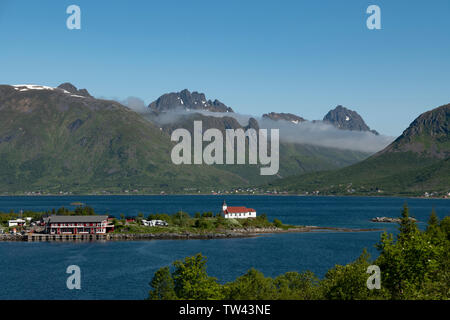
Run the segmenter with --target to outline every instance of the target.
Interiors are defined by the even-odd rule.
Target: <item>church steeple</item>
[[[222,210],[223,208],[223,211],[226,211],[227,209],[227,205],[224,199]]]

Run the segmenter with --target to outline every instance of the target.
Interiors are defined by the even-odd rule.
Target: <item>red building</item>
[[[105,234],[110,227],[112,227],[108,225],[108,216],[51,216],[45,219],[45,232],[49,234]]]
[[[253,208],[249,208],[241,206],[237,207],[233,207],[227,206],[226,202],[224,201],[222,209],[222,214],[225,218],[230,219],[241,219],[252,218],[256,218],[256,212]]]

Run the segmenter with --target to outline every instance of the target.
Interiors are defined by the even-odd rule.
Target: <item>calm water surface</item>
[[[157,269],[170,264],[174,261],[200,252],[208,257],[208,273],[218,278],[223,283],[233,280],[254,266],[268,276],[275,276],[288,271],[301,271],[311,270],[321,277],[336,264],[345,264],[356,259],[364,247],[376,258],[377,252],[373,245],[379,240],[381,231],[358,233],[308,233],[268,235],[252,239],[198,240],[166,240],[122,242],[68,243],[17,243],[0,242],[0,299],[145,299],[148,293],[150,280]],[[89,196],[75,197],[0,197],[0,211],[21,210],[48,210],[62,206],[73,208],[69,203],[82,202],[91,206],[98,212],[118,216],[122,213],[131,216],[141,213],[173,213],[181,210],[191,213],[207,211],[219,212],[224,198],[230,206],[244,205],[256,209],[258,213],[266,213],[270,220],[277,218],[286,223],[305,225],[362,228],[381,228],[389,232],[396,232],[396,224],[374,224],[369,219],[378,216],[398,216],[405,201],[409,204],[411,214],[419,220],[419,226],[423,228],[433,206],[440,218],[450,214],[450,200],[438,199],[421,199],[346,197],[246,196]],[[82,274],[82,290],[69,291],[66,287],[66,267],[74,264],[80,266]]]

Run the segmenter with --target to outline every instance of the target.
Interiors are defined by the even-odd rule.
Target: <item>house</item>
[[[99,216],[51,216],[45,219],[45,233],[52,234],[105,234],[110,227],[111,227],[108,223],[108,216]]]
[[[26,221],[22,219],[18,219],[14,220],[9,220],[8,222],[8,226],[11,227],[20,226],[24,226],[26,225]]]
[[[232,219],[230,218],[237,219],[256,218],[256,210],[253,209],[240,206],[241,207],[231,207],[227,206],[226,202],[224,201],[222,209],[222,214],[225,218]]]

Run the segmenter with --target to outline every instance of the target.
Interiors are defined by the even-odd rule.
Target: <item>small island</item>
[[[401,221],[401,219],[400,218],[384,217],[376,217],[371,219],[372,222],[383,223],[400,223]],[[418,221],[415,218],[409,217],[410,220],[416,222]]]
[[[265,234],[278,233],[305,232],[350,232],[373,231],[378,229],[359,229],[307,226],[300,226],[284,224],[278,219],[269,222],[266,214],[257,215],[254,209],[243,207],[229,207],[224,204],[220,213],[207,212],[191,214],[181,211],[174,214],[160,213],[153,213],[146,216],[141,212],[135,217],[127,217],[123,214],[118,217],[99,215],[90,207],[78,207],[73,211],[63,207],[56,210],[42,212],[0,213],[0,241],[84,241],[107,240],[142,240],[165,239],[169,240],[184,239],[216,239],[254,237]]]

